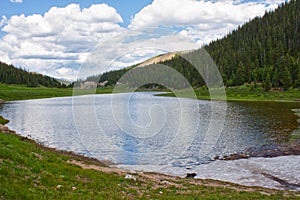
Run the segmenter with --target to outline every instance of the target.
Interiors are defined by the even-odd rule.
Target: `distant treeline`
[[[0,63],[0,83],[11,84],[24,84],[28,86],[29,87],[34,87],[43,86],[51,88],[55,87],[59,88],[63,88],[67,86],[66,85],[61,83],[55,79],[51,77],[40,74],[30,72],[24,69],[14,67],[13,65],[9,65],[5,63],[1,62]]]
[[[235,86],[242,85],[246,83],[258,84],[262,84],[265,89],[269,90],[273,87],[287,89],[291,87],[300,87],[300,0],[292,0],[287,3],[282,4],[274,11],[265,13],[264,17],[257,17],[221,39],[212,42],[203,47],[210,55],[218,67],[226,86]],[[180,56],[176,56],[170,60],[160,63],[169,66],[175,69],[183,75],[193,87],[199,87],[204,85],[204,81],[194,67]],[[92,81],[97,81],[102,83],[107,81],[106,85],[114,85],[123,75],[133,67],[120,70],[112,71],[96,76],[89,77],[87,80]],[[197,56],[200,50],[187,53],[191,56]],[[140,72],[145,71],[147,67],[141,67]],[[173,77],[165,77],[171,81],[176,79]]]

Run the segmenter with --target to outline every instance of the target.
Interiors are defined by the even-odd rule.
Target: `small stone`
[[[163,194],[163,192],[161,191],[159,191],[159,194]]]
[[[161,184],[162,183],[168,185],[172,184],[170,182],[166,180],[162,180]]]
[[[186,177],[184,178],[193,178],[198,174],[194,173],[187,173]]]
[[[190,166],[186,166],[186,170],[187,168],[189,170],[193,168]]]
[[[57,185],[56,188],[58,189],[62,188],[62,185]]]
[[[245,159],[249,158],[251,156],[244,154],[240,154],[240,158]]]
[[[130,179],[135,181],[136,179],[136,177],[130,174],[126,174],[125,179]]]
[[[7,126],[3,126],[2,124],[1,130],[4,131],[9,131],[9,128]]]
[[[72,189],[73,191],[77,190],[77,187],[74,187],[73,185]]]
[[[220,159],[220,156],[216,156],[212,159],[216,160]]]

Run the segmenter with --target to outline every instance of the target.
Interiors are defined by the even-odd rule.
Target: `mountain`
[[[165,54],[157,56],[156,56],[145,61],[137,65],[137,67],[141,67],[149,65],[154,64],[160,63],[165,61],[170,60],[177,54],[173,52]]]
[[[300,0],[291,0],[281,5],[274,11],[268,12],[262,17],[257,17],[241,26],[223,38],[212,42],[203,47],[210,55],[218,67],[226,86],[235,86],[242,85],[246,83],[261,84],[268,90],[272,87],[287,89],[291,87],[300,87]],[[158,63],[167,65],[175,69],[187,78],[192,86],[199,87],[205,84],[202,78],[195,69],[184,59],[174,53],[162,55],[148,60],[138,65],[119,70],[107,72],[97,76],[89,77],[88,80],[98,81],[103,83],[107,81],[106,85],[112,85],[116,83],[122,75],[134,67],[141,66],[144,68],[151,64]],[[196,56],[202,49],[186,53],[192,56]]]
[[[59,88],[66,87],[66,85],[58,81],[54,78],[40,74],[32,72],[30,72],[24,69],[14,67],[13,65],[9,65],[5,63],[1,62],[0,63],[0,83],[11,84],[24,84],[28,86],[29,87],[36,87],[40,86],[49,87],[55,87]]]

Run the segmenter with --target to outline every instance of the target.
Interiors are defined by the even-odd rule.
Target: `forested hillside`
[[[293,0],[278,7],[275,12],[266,13],[262,18],[258,17],[247,23],[222,39],[215,41],[204,47],[208,52],[217,64],[223,76],[225,84],[231,86],[240,85],[246,82],[266,82],[270,80],[273,87],[282,87],[286,89],[292,86],[295,87],[300,87],[300,59],[300,0]]]
[[[224,82],[225,86],[235,86],[242,85],[246,83],[261,84],[266,90],[270,90],[271,87],[287,89],[291,87],[300,87],[300,0],[293,0],[283,4],[274,11],[265,13],[264,17],[257,17],[221,39],[212,42],[204,47],[218,66]],[[170,60],[162,62],[161,63],[172,67],[185,76],[192,86],[197,87],[204,85],[204,82],[196,70],[189,63],[179,56],[176,56]],[[127,68],[122,70],[107,72],[100,76],[89,77],[89,80],[96,79],[100,82],[108,81],[108,85],[115,84],[120,77],[131,68]],[[200,50],[188,53],[197,55]]]
[[[17,68],[12,65],[8,65],[4,63],[0,62],[0,83],[11,84],[24,84],[28,86],[29,87],[36,87],[40,86],[51,87],[56,87],[60,88],[62,87],[66,87],[66,85],[62,84],[55,79],[45,75],[29,72],[23,69]]]

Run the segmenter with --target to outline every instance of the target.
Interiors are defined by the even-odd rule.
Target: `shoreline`
[[[60,162],[60,166],[70,168],[70,167],[88,172],[100,173],[101,176],[114,177],[118,177],[117,182],[113,182],[116,186],[114,187],[121,187],[124,183],[129,184],[128,190],[120,191],[119,196],[126,197],[130,199],[135,197],[140,198],[146,191],[147,197],[155,196],[155,199],[164,199],[170,195],[175,199],[179,196],[182,196],[186,198],[195,197],[195,194],[203,197],[203,191],[206,198],[207,197],[221,195],[219,198],[224,199],[223,195],[228,196],[237,195],[237,198],[250,195],[259,198],[274,196],[273,198],[283,197],[287,199],[291,196],[295,197],[300,195],[298,191],[282,190],[257,186],[247,186],[231,182],[202,178],[184,178],[174,175],[169,175],[165,173],[129,170],[118,168],[106,162],[76,154],[72,152],[63,151],[41,145],[32,139],[16,134],[16,132],[10,130],[10,133],[0,133],[7,136],[12,135],[18,139],[22,143],[28,143],[34,146],[35,150],[31,152],[31,156],[39,162],[42,162],[44,167],[45,156],[48,155],[47,151],[52,155],[63,156],[63,163]],[[60,184],[61,180],[55,180],[56,183],[51,190],[58,194],[66,189],[67,185]],[[81,190],[76,180],[71,183],[70,191],[79,195]],[[6,159],[0,157],[0,170],[3,163]],[[136,194],[130,192],[134,188],[139,192]],[[45,176],[45,169],[38,176]],[[21,169],[28,169],[24,163]],[[31,185],[24,185],[25,191]],[[14,192],[17,196],[19,191],[14,189]],[[79,175],[74,176],[76,177],[85,180]],[[100,188],[92,188],[92,190],[97,190]],[[140,187],[145,188],[141,190],[137,189]],[[119,183],[118,179],[124,180]],[[88,180],[85,185],[90,183]],[[220,190],[222,194],[219,194]]]
[[[56,153],[70,158],[66,162],[70,164],[76,165],[84,169],[89,169],[99,171],[106,173],[112,173],[127,177],[131,179],[136,179],[135,175],[136,176],[140,176],[144,178],[151,179],[154,177],[158,177],[166,179],[175,180],[179,179],[181,180],[188,179],[198,181],[202,181],[207,178],[193,178],[199,174],[193,173],[189,173],[188,169],[185,176],[179,176],[157,171],[147,171],[141,170],[135,171],[120,167],[122,164],[113,163],[107,160],[100,160],[82,155],[69,151],[60,150],[42,145],[37,142],[33,139],[20,135],[10,129],[4,125],[0,124],[0,134],[12,134],[18,137],[22,141],[34,144],[39,148],[49,152]],[[252,153],[246,154],[233,154],[219,158],[214,158],[216,159],[209,163],[212,163],[218,160],[225,162],[235,160],[253,158],[271,158],[292,155],[300,155],[300,139],[292,143],[280,145],[274,145],[263,147],[261,147],[262,151],[253,150]],[[260,173],[265,177],[277,182],[284,186],[284,190],[291,191],[300,191],[300,185],[288,181],[280,178],[271,174],[265,173]],[[251,188],[252,187],[262,187],[265,189],[276,190],[280,190],[277,188],[266,187],[260,186],[249,186],[238,183],[232,182],[234,181],[229,181],[230,184],[235,184],[239,187]],[[227,182],[226,180],[210,179],[213,181],[219,182],[222,184]],[[251,152],[251,149],[248,150]]]

